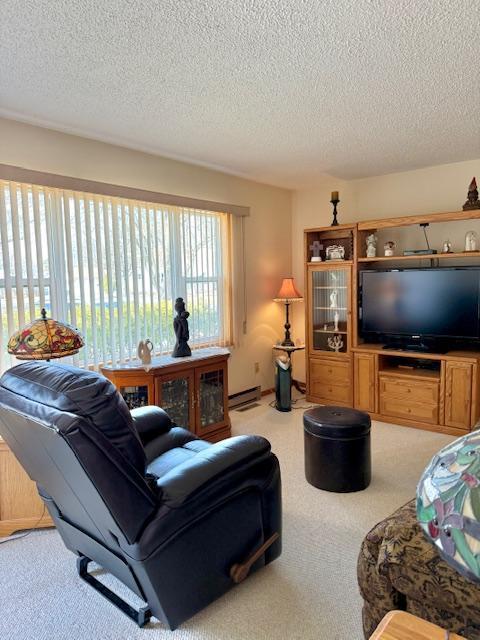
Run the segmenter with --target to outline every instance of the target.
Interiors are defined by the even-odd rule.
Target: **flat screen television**
[[[461,343],[466,344],[480,341],[480,267],[456,268],[393,269],[387,270],[364,271],[360,273],[360,309],[359,313],[360,333],[364,338],[378,341],[401,342],[405,348],[433,348],[442,344]]]

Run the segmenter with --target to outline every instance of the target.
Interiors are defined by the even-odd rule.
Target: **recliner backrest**
[[[131,543],[136,539],[145,523],[156,510],[158,501],[145,480],[145,454],[127,407],[113,385],[99,374],[63,365],[28,361],[5,372],[0,381],[0,432],[24,467],[45,494],[51,497],[63,518],[107,542],[123,536]]]

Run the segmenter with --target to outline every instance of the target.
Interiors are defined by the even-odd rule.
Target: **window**
[[[5,369],[13,363],[6,352],[6,343],[10,334],[39,315],[43,306],[49,315],[77,327],[85,337],[86,346],[73,360],[79,366],[96,366],[107,361],[122,362],[135,357],[138,341],[149,337],[154,344],[156,353],[171,353],[175,339],[172,326],[175,297],[184,297],[190,314],[190,343],[192,347],[228,344],[231,340],[230,259],[231,214],[169,206],[1,181],[0,204],[0,368]]]

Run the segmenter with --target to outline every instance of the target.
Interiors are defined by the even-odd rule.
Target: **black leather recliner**
[[[79,574],[141,626],[153,615],[173,629],[228,590],[248,574],[278,557],[281,551],[281,504],[279,464],[266,439],[256,436],[236,436],[213,445],[196,438],[191,432],[173,425],[167,414],[159,407],[147,407],[130,412],[114,386],[99,374],[53,363],[27,362],[8,370],[0,380],[0,433],[37,486],[66,546],[76,554]],[[121,581],[146,602],[146,606],[137,611],[88,573],[89,561],[95,561]]]

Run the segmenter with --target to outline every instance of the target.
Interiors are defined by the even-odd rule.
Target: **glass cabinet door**
[[[197,370],[196,388],[197,394],[197,435],[201,436],[206,433],[225,425],[226,381],[224,367],[213,366],[211,367],[204,367]]]
[[[346,353],[350,347],[349,342],[350,296],[350,268],[336,268],[332,267],[327,268],[310,270],[309,281],[311,307],[309,311],[310,315],[310,347],[312,351],[320,351],[332,353]]]
[[[193,431],[194,430],[193,393],[194,378],[193,374],[183,373],[176,376],[162,377],[157,379],[156,383],[157,387],[157,404],[168,413],[172,421],[177,425]]]
[[[130,376],[129,378],[117,383],[117,388],[131,411],[134,408],[146,406],[154,403],[153,392],[153,386],[150,380],[147,381],[143,378],[136,379]]]

